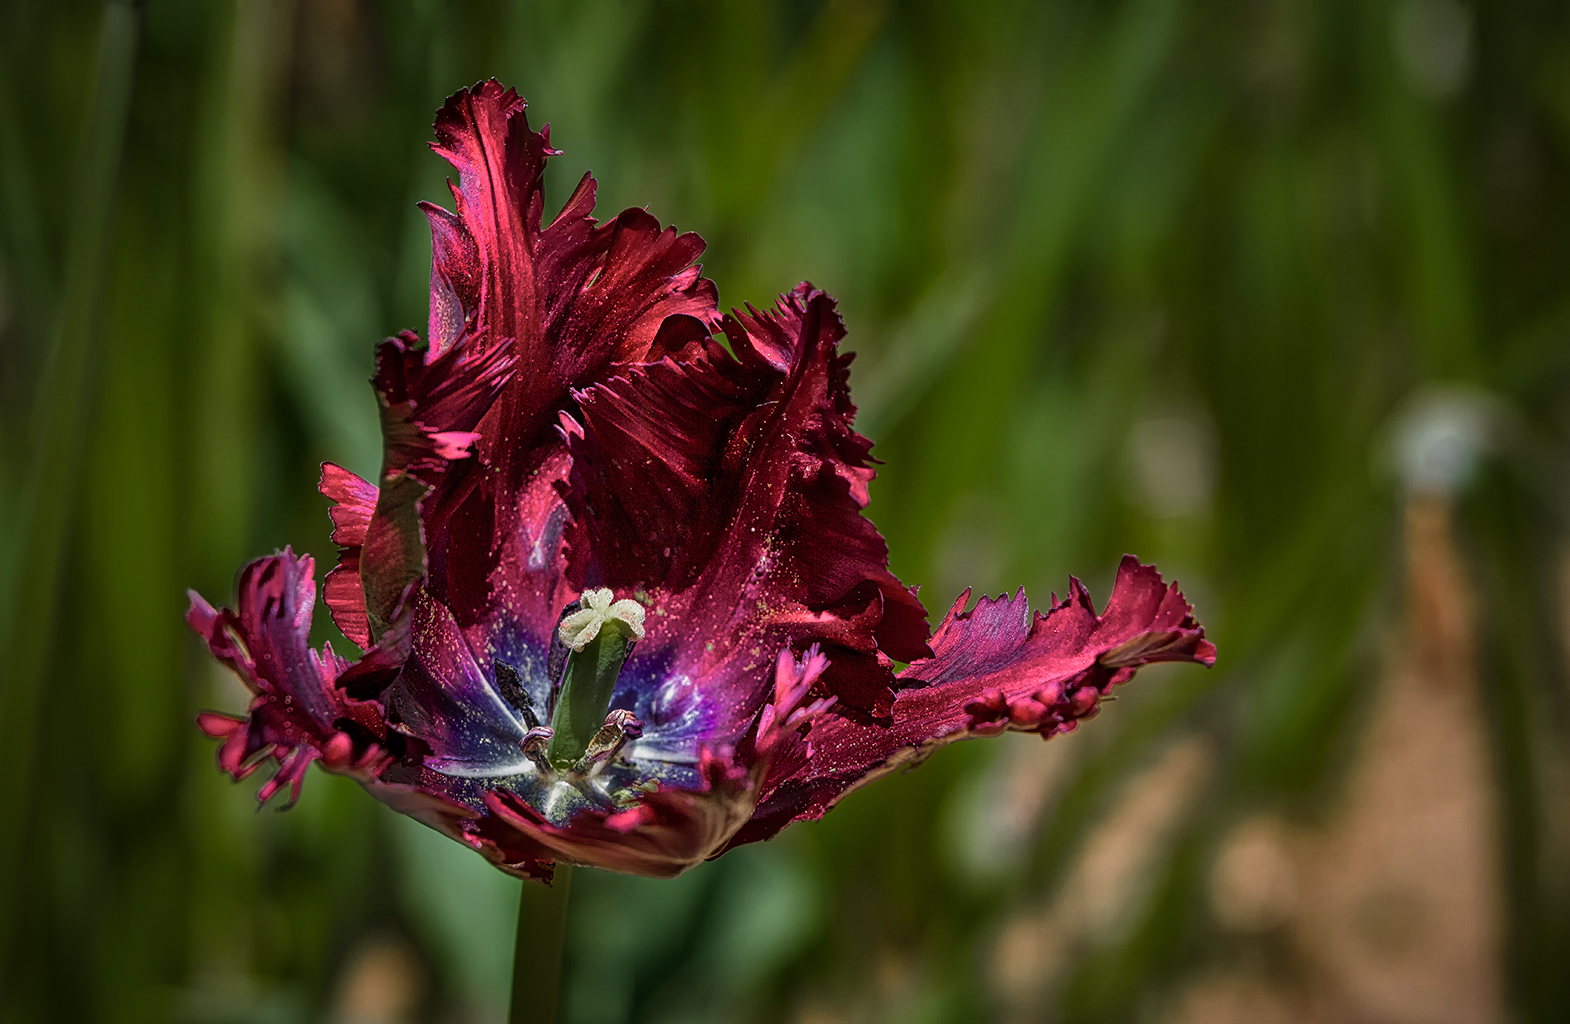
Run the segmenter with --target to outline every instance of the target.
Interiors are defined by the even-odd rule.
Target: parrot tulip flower
[[[552,151],[547,133],[530,130],[521,98],[491,81],[455,94],[438,114],[434,148],[457,169],[453,212],[426,205],[434,242],[427,338],[406,333],[380,345],[374,382],[385,445],[375,483],[328,463],[321,475],[341,553],[323,585],[326,608],[364,655],[355,662],[307,643],[316,596],[313,559],[284,550],[243,570],[234,609],[216,610],[194,593],[188,622],[255,695],[244,718],[204,712],[198,724],[222,742],[218,763],[238,779],[270,759],[278,771],[259,793],[264,802],[286,785],[295,800],[310,763],[354,777],[375,797],[478,851],[507,873],[548,880],[557,861],[663,877],[827,811],[848,791],[956,740],[1014,730],[1049,736],[1071,730],[1141,665],[1158,661],[1214,662],[1214,651],[1175,585],[1128,557],[1101,612],[1077,582],[1044,613],[1028,611],[1023,592],[967,607],[968,590],[931,633],[922,602],[888,570],[886,544],[866,516],[872,444],[854,429],[842,324],[831,297],[803,283],[768,309],[721,314],[714,285],[699,274],[700,238],[663,227],[642,209],[594,221],[595,181],[586,175],[555,219],[543,224],[542,171]]]

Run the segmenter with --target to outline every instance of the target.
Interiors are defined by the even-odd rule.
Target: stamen
[[[590,741],[584,754],[574,766],[574,771],[586,771],[595,764],[612,760],[628,740],[641,736],[644,724],[627,709],[615,709],[608,714],[603,725]]]
[[[519,743],[524,754],[543,772],[553,773],[554,769],[547,755],[547,748],[554,732],[549,727],[535,726],[528,730]]]

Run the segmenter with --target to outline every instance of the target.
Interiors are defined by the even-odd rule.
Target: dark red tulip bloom
[[[870,442],[855,431],[841,321],[829,296],[803,283],[769,309],[724,315],[696,264],[703,243],[632,209],[603,224],[592,219],[595,184],[587,175],[553,221],[541,225],[548,133],[530,131],[518,96],[491,82],[456,94],[437,116],[435,149],[458,169],[454,213],[427,206],[434,242],[428,339],[405,334],[380,346],[375,383],[386,444],[376,484],[329,464],[322,473],[341,554],[323,589],[334,620],[366,654],[354,663],[306,644],[315,594],[312,560],[284,551],[245,568],[235,611],[217,611],[193,594],[189,622],[256,695],[245,719],[204,713],[201,727],[223,740],[219,765],[239,778],[270,757],[280,768],[261,796],[299,784],[311,762],[355,777],[375,796],[479,851],[509,873],[547,879],[556,860],[667,877],[740,843],[769,838],[791,821],[822,816],[845,792],[954,740],[1013,729],[1049,736],[1073,729],[1111,689],[1149,661],[1213,662],[1215,653],[1176,587],[1128,557],[1100,615],[1078,583],[1045,613],[1028,613],[1022,593],[964,610],[968,591],[930,635],[924,606],[888,569],[885,543],[866,517]]]

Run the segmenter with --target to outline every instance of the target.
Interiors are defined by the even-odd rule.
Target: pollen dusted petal
[[[411,611],[412,653],[399,678],[386,694],[386,703],[398,728],[430,749],[429,762],[458,777],[516,772],[523,759],[519,744],[529,728],[518,710],[509,705],[446,607],[423,591],[415,597]]]
[[[542,229],[544,163],[553,151],[546,134],[529,130],[523,99],[492,80],[453,95],[437,116],[435,149],[458,170],[453,215],[428,207],[435,242],[432,337],[460,319],[470,332],[486,332],[487,345],[507,344],[530,373],[517,375],[483,431],[489,438],[529,436],[540,428],[542,415],[574,386],[592,380],[613,362],[637,362],[646,359],[666,317],[682,314],[712,325],[717,321],[715,287],[698,274],[695,262],[704,247],[700,237],[664,228],[644,210],[630,209],[603,225],[592,220],[596,184],[587,175],[554,221]],[[513,451],[494,449],[496,464],[513,463]]]
[[[888,572],[885,543],[863,513],[869,444],[849,426],[854,411],[845,389],[848,360],[835,352],[844,328],[828,295],[802,284],[766,314],[752,309],[724,323],[736,357],[712,342],[694,343],[677,355],[626,371],[578,394],[581,419],[563,422],[574,470],[561,489],[573,517],[568,527],[569,572],[620,588],[644,588],[666,613],[634,659],[670,661],[685,668],[728,707],[729,723],[711,723],[721,734],[744,727],[760,706],[771,654],[787,644],[797,651],[819,642],[830,659],[822,683],[846,708],[876,718],[888,716],[896,684],[891,663],[928,656],[925,611],[913,593]]]
[[[475,420],[436,424],[424,413],[418,419],[432,430],[476,432],[468,461],[441,480],[420,505],[430,559],[428,585],[468,629],[498,631],[546,645],[572,589],[560,580],[562,510],[551,479],[566,470],[562,441],[551,428],[573,389],[602,378],[612,365],[654,359],[677,339],[706,334],[718,321],[715,290],[695,266],[704,244],[698,236],[664,228],[644,210],[628,210],[604,224],[593,220],[596,185],[586,174],[553,222],[541,227],[543,164],[554,152],[545,133],[529,129],[523,99],[492,80],[454,94],[437,115],[435,148],[457,171],[452,214],[427,205],[433,236],[430,370],[454,349],[507,354],[506,379]],[[458,376],[473,372],[455,365]]]

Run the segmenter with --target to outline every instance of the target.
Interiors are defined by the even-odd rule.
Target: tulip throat
[[[559,627],[560,637],[571,651],[551,720],[551,735],[545,750],[546,759],[559,770],[575,766],[598,749],[596,738],[607,728],[609,707],[620,672],[634,642],[644,637],[644,608],[630,598],[612,602],[609,588],[584,592],[581,609],[565,617]]]

